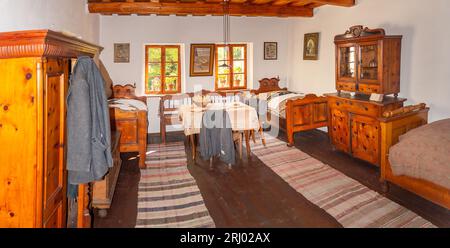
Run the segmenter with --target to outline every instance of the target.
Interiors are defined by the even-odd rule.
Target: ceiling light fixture
[[[230,25],[229,6],[229,0],[223,0],[223,32],[224,54],[225,58],[228,58],[229,47],[230,37]],[[220,67],[228,68],[229,66],[226,62],[225,60],[224,62]]]

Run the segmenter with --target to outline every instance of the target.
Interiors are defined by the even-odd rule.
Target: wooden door
[[[65,143],[66,130],[65,129],[66,105],[66,101],[68,85],[68,78],[69,64],[67,60],[59,59],[49,59],[44,65],[45,80],[44,93],[44,171],[43,198],[43,227],[54,228],[66,227],[66,211],[67,207],[66,186]]]
[[[331,118],[330,122],[331,126],[331,140],[333,144],[336,148],[345,152],[350,152],[350,143],[349,122],[348,113],[332,107],[331,112]]]
[[[379,165],[380,139],[380,128],[379,123],[376,119],[364,116],[356,115],[352,115],[351,120],[351,139],[352,155],[357,158],[364,160],[376,165]]]
[[[382,78],[383,67],[382,58],[382,54],[381,41],[373,41],[371,42],[364,42],[359,44],[358,48],[359,52],[358,51],[359,56],[358,71],[357,76],[358,74],[358,83],[380,85]]]

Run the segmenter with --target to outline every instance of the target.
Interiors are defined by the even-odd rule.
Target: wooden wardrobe
[[[328,123],[328,129],[331,142],[336,149],[347,153],[355,157],[379,166],[381,162],[381,129],[379,120],[384,112],[401,108],[406,100],[396,97],[400,90],[400,72],[401,44],[402,36],[387,36],[384,29],[371,29],[360,26],[353,26],[343,34],[335,37],[336,53],[336,85],[337,93],[327,94],[329,114]],[[370,100],[370,94],[381,94],[384,100],[378,102]],[[353,95],[341,91],[353,92]],[[395,96],[387,96],[393,94]]]
[[[16,32],[0,33],[0,216],[0,227],[66,227],[67,217],[67,201],[66,190],[67,176],[65,160],[66,127],[66,99],[71,69],[77,57],[83,55],[94,57],[99,54],[102,48],[79,39],[48,30],[33,30]],[[82,214],[78,219],[86,217]],[[83,187],[79,192],[85,192]]]

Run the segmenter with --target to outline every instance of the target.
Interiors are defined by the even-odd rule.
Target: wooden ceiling
[[[90,13],[99,13],[105,15],[110,15],[114,14],[123,15],[129,15],[133,14],[142,15],[149,15],[153,14],[160,15],[173,15],[184,16],[191,15],[195,16],[214,15],[223,15],[223,0],[88,0],[88,5]],[[312,17],[314,14],[314,9],[326,5],[330,5],[350,7],[355,5],[355,0],[230,0],[229,11],[230,15],[235,16],[256,16],[279,17]]]

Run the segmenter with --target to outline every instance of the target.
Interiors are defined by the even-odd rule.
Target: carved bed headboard
[[[135,86],[130,84],[125,84],[127,85],[117,85],[113,86],[113,90],[111,98],[119,98],[134,99],[142,101],[145,103],[147,103],[147,97],[143,96],[137,96],[135,93],[136,88]]]
[[[280,88],[279,85],[279,81],[280,81],[279,77],[275,78],[265,78],[259,81],[260,84],[259,89],[250,91],[255,94],[265,93],[267,92],[283,90],[287,90],[287,88]]]

